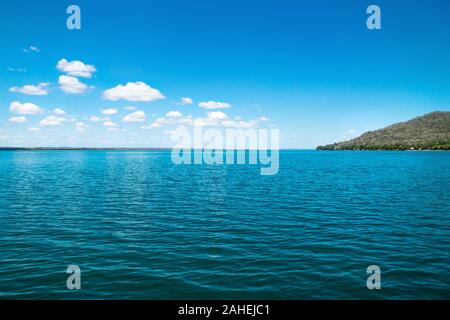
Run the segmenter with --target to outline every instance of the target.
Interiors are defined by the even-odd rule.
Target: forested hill
[[[394,124],[379,130],[367,132],[357,138],[347,141],[317,147],[318,150],[450,150],[450,112],[433,112],[405,122]]]

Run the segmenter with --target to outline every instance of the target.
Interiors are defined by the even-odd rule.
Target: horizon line
[[[0,147],[0,151],[21,151],[19,150],[27,151],[39,150],[48,151],[58,151],[58,150],[62,151],[93,150],[135,150],[140,151],[138,150],[146,151],[144,150],[153,151],[165,151],[172,150],[175,148],[167,147]],[[204,149],[194,148],[176,148],[179,149],[202,150],[202,151],[207,150],[235,151],[258,151],[271,150],[269,149],[214,149],[208,148]],[[276,150],[282,151],[297,150],[316,150],[316,148],[280,148]]]

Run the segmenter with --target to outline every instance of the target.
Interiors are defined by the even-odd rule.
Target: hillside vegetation
[[[450,150],[450,112],[433,112],[405,122],[395,124],[379,130],[367,132],[357,138],[347,141],[317,147],[318,150]]]

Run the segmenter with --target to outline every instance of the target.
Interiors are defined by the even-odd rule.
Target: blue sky
[[[0,52],[0,146],[88,146],[170,147],[172,143],[167,133],[183,120],[187,123],[221,123],[224,119],[232,127],[279,127],[281,137],[280,146],[286,148],[309,148],[354,137],[362,133],[433,111],[450,109],[450,2],[446,0],[390,1],[379,0],[305,1],[170,0],[158,1],[1,1],[0,6],[0,38],[3,46]],[[366,29],[366,8],[371,4],[379,4],[382,14],[382,29],[373,31]],[[68,30],[66,26],[66,9],[71,3],[81,7],[81,30]],[[101,114],[108,109],[118,110],[115,114]],[[180,103],[183,97],[192,99],[192,103]]]

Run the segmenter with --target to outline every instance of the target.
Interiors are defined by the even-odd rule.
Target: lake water
[[[279,174],[261,177],[258,165],[173,165],[168,151],[2,151],[0,155],[0,298],[75,299],[111,299],[122,298],[145,299],[366,299],[392,298],[407,299],[450,299],[450,152],[353,152],[281,151]],[[67,265],[78,265],[81,269],[81,290],[67,290]],[[381,269],[381,290],[367,290],[368,265],[378,265]]]

